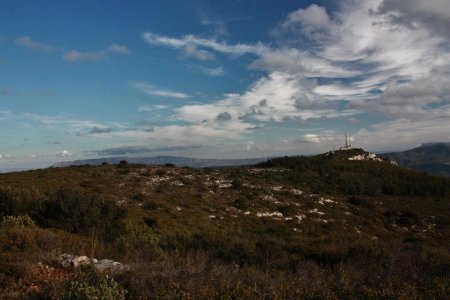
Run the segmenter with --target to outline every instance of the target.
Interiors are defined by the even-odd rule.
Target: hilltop
[[[103,289],[106,274],[114,279],[107,286],[120,294],[127,289],[127,298],[203,298],[228,297],[252,299],[345,298],[431,298],[444,299],[448,292],[450,265],[450,179],[432,176],[393,165],[388,161],[377,160],[360,148],[308,157],[301,156],[273,158],[253,166],[199,169],[171,166],[152,166],[126,163],[91,166],[85,165],[0,174],[0,218],[10,216],[0,229],[0,293],[11,299],[23,297],[57,298],[66,291],[80,292],[81,288]],[[124,273],[106,273],[86,268],[75,269],[59,263],[57,258],[66,253],[94,257],[102,261],[114,260],[124,265]],[[365,158],[361,160],[348,160],[356,156]]]

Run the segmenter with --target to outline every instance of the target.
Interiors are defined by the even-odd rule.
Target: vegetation
[[[171,165],[158,167],[129,164],[54,168],[0,175],[0,295],[7,299],[145,299],[170,298],[189,299],[446,299],[449,293],[450,279],[450,180],[412,171],[394,166],[388,162],[348,161],[345,156],[354,154],[349,152],[329,156],[276,158],[252,167],[213,169],[179,168]],[[63,268],[55,259],[62,253],[112,259],[127,264],[128,271],[120,273],[99,272],[88,266],[75,269]]]

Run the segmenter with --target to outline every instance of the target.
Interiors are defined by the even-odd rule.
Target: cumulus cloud
[[[226,112],[221,112],[223,113],[218,114],[216,118],[217,121],[227,121],[232,119],[232,117],[230,113]]]
[[[191,97],[187,94],[175,91],[163,89],[157,87],[151,84],[143,82],[135,82],[130,84],[131,86],[132,87],[138,91],[148,95],[161,97],[174,98],[179,98],[181,99]]]
[[[15,41],[16,45],[31,49],[40,50],[48,52],[50,52],[54,50],[54,47],[50,45],[32,40],[29,36],[22,36],[24,37],[17,38]]]
[[[81,52],[76,50],[72,50],[63,54],[63,58],[65,61],[72,62],[91,61],[95,61],[104,60],[106,57],[104,53],[102,52]]]
[[[431,24],[430,18],[447,20],[444,13],[432,8],[409,4],[399,0],[343,0],[337,6],[338,10],[331,13],[324,7],[315,4],[289,12],[275,29],[277,43],[231,44],[216,38],[206,38],[190,35],[171,37],[148,32],[141,36],[148,45],[173,48],[188,57],[203,61],[228,57],[236,58],[245,55],[246,62],[252,59],[248,66],[263,73],[243,91],[224,95],[217,100],[204,104],[185,104],[174,109],[175,124],[167,125],[151,124],[151,130],[139,129],[115,130],[104,134],[121,140],[153,142],[170,147],[217,143],[227,139],[249,140],[246,135],[254,128],[269,128],[275,123],[298,121],[304,124],[315,119],[338,118],[348,126],[348,120],[360,120],[359,114],[375,115],[374,121],[379,123],[357,134],[356,139],[373,146],[382,137],[382,133],[405,134],[407,126],[420,130],[408,133],[411,139],[420,138],[431,131],[425,128],[433,128],[441,141],[445,135],[445,122],[448,118],[449,95],[450,46],[446,36]],[[332,145],[335,141],[335,136],[314,129],[313,133],[306,131],[290,143],[311,149],[320,145]],[[162,89],[147,82],[132,82],[131,87],[140,92],[153,96],[184,99],[190,95],[177,91]],[[198,68],[208,76],[218,76],[223,74],[223,68]],[[166,106],[145,105],[137,109],[142,112],[166,109]],[[240,149],[257,149],[253,143],[240,143]],[[437,0],[433,0],[431,7],[440,7]],[[374,139],[361,138],[362,133]]]
[[[228,119],[232,119],[237,123],[264,122],[282,122],[288,120],[302,120],[315,119],[323,117],[332,117],[353,115],[359,112],[356,110],[348,110],[336,111],[329,109],[313,91],[316,83],[306,80],[302,76],[278,72],[274,72],[256,82],[245,92],[241,94],[232,94],[226,95],[224,99],[208,104],[185,105],[177,109],[177,115],[180,119],[194,123],[203,123],[207,122],[211,124],[219,118],[216,117],[226,111]]]
[[[383,0],[379,8],[379,13],[387,14],[389,17],[391,22],[399,24],[405,25],[411,28],[416,28],[422,25],[426,26],[432,33],[438,33],[447,38],[450,38],[450,14],[449,4],[447,0],[430,0],[426,1],[414,0]]]
[[[307,54],[298,50],[290,43],[286,43],[286,47],[279,51],[291,54],[279,55],[275,52],[261,56],[253,63],[254,67],[273,71],[278,69],[290,72],[299,72],[310,78],[322,77],[329,79],[313,88],[313,92],[322,99],[354,101],[350,106],[371,112],[382,113],[391,117],[416,118],[419,113],[434,116],[439,114],[440,106],[445,104],[449,75],[450,57],[449,44],[437,30],[430,30],[431,26],[426,24],[426,16],[441,22],[449,12],[442,0],[418,4],[421,1],[382,0],[366,1],[343,1],[340,5],[340,10],[330,17],[323,8],[313,5],[305,9],[300,9],[289,14],[276,30],[289,32],[291,41],[305,37],[313,39],[315,43]],[[311,61],[310,57],[316,58],[321,63],[315,65],[321,67],[314,69],[305,67],[305,61]],[[339,74],[327,74],[324,70],[339,70]],[[320,29],[321,35],[313,35],[316,29]],[[308,16],[318,16],[312,22]],[[405,21],[406,17],[410,22]]]
[[[129,49],[125,46],[116,44],[112,44],[108,49],[110,51],[119,54],[127,54],[129,53]]]
[[[329,17],[325,8],[317,5],[313,4],[304,9],[299,9],[288,14],[286,18],[282,23],[278,29],[278,34],[280,31],[300,31],[306,36],[312,38],[318,38],[318,33],[324,30],[327,30],[330,25],[330,21]]]

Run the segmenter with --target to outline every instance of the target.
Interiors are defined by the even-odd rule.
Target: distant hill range
[[[450,177],[450,142],[436,142],[432,143],[424,143],[419,147],[406,151],[378,154],[381,156],[396,162],[400,165],[406,167],[420,171],[427,172],[438,175]]]
[[[378,154],[378,156],[395,162],[402,166],[421,171],[443,176],[450,177],[450,142],[436,142],[434,143],[425,143],[418,147],[407,151],[386,153]],[[168,156],[157,156],[155,157],[141,157],[137,158],[129,157],[112,157],[61,162],[52,166],[55,167],[61,167],[83,165],[101,165],[102,163],[117,164],[123,160],[134,164],[157,165],[173,164],[180,167],[186,166],[195,168],[240,166],[253,165],[268,159],[268,158],[230,159],[208,159]],[[355,156],[355,159],[364,152],[362,149],[352,149],[349,151],[340,151],[333,153],[333,157],[345,155],[345,159],[351,159],[346,157]]]
[[[266,158],[234,159],[207,159],[193,158],[169,156],[157,156],[155,157],[143,157],[139,158],[121,157],[113,157],[94,159],[79,160],[62,162],[53,165],[53,167],[62,167],[82,165],[100,165],[104,163],[114,164],[118,164],[120,161],[125,160],[129,163],[151,165],[158,165],[173,164],[180,167],[186,166],[195,168],[214,167],[223,167],[236,166],[253,165],[268,159]]]

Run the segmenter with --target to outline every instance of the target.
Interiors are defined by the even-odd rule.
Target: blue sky
[[[0,171],[47,166],[58,161],[118,155],[123,156],[173,155],[212,158],[237,158],[320,153],[341,145],[344,131],[350,131],[355,145],[371,151],[387,151],[411,148],[423,142],[450,140],[450,9],[445,0],[421,1],[417,0],[265,1],[18,1],[1,0],[0,5]]]

